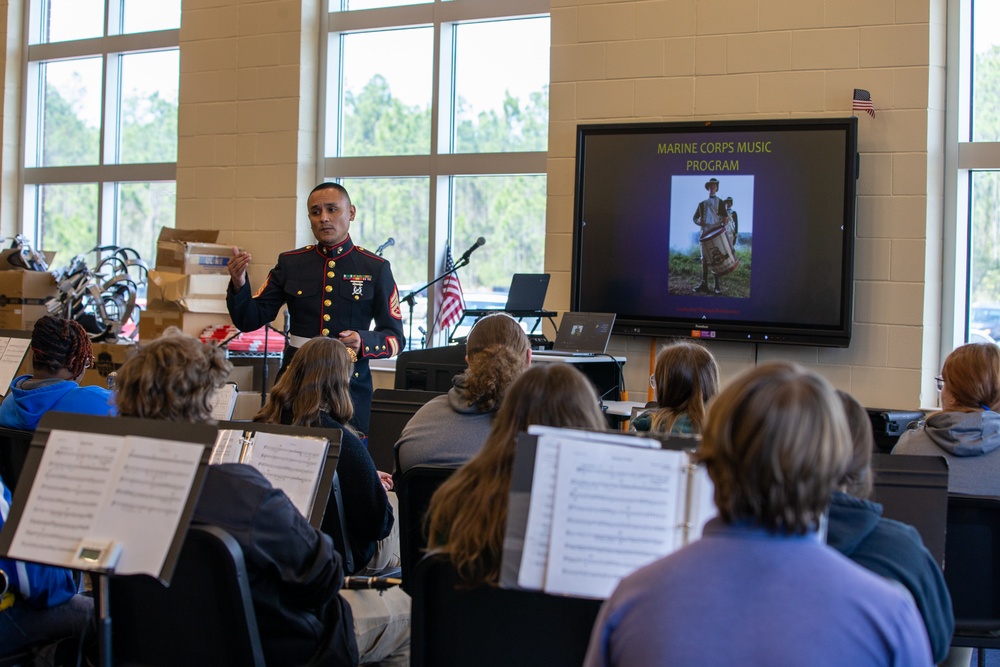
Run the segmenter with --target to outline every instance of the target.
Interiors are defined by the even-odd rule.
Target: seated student
[[[865,409],[850,394],[838,391],[852,437],[853,453],[849,467],[830,501],[827,530],[827,543],[863,567],[889,579],[900,582],[909,590],[916,603],[928,633],[935,662],[941,662],[948,654],[954,627],[954,618],[950,596],[940,567],[925,547],[917,530],[909,525],[881,517],[882,506],[867,500],[872,490],[871,456],[875,446],[871,422]]]
[[[663,433],[674,435],[697,434],[701,432],[704,424],[707,404],[719,390],[719,368],[712,354],[703,346],[687,341],[678,341],[663,348],[657,356],[652,382],[654,386],[657,406],[642,413],[632,420],[631,431]]]
[[[93,362],[92,344],[85,330],[78,322],[46,315],[37,320],[33,329],[31,341],[33,375],[22,375],[12,381],[9,395],[0,405],[0,426],[17,429],[34,430],[44,412],[55,411],[106,416],[113,413],[111,394],[107,389],[96,386],[82,386],[78,384],[85,371]]]
[[[821,542],[817,531],[834,487],[842,479],[851,459],[851,442],[843,411],[828,382],[792,363],[765,363],[736,377],[711,405],[699,453],[714,484],[714,498],[720,515],[707,524],[700,539],[624,578],[603,606],[594,627],[585,665],[644,667],[656,665],[842,666],[931,665],[927,633],[911,597],[900,587],[860,567]]]
[[[401,472],[419,464],[458,466],[467,461],[479,451],[489,434],[495,415],[508,388],[527,368],[531,360],[530,344],[520,324],[506,313],[485,316],[474,325],[467,339],[467,370],[454,379],[454,385],[446,395],[434,398],[418,410],[404,428],[396,447]]]
[[[93,599],[77,594],[79,587],[74,573],[68,569],[0,558],[0,652],[0,656],[13,654],[30,647],[54,642],[68,638],[80,638],[86,631],[93,632]],[[11,505],[11,493],[0,479],[0,529],[7,520]]]
[[[392,487],[391,475],[376,470],[369,454],[350,424],[354,412],[349,388],[353,365],[347,348],[336,338],[316,337],[302,345],[281,377],[272,388],[267,402],[254,418],[257,422],[342,429],[342,438],[337,467],[343,498],[343,505],[355,570],[344,574],[376,576],[398,569],[400,563],[398,527],[394,520],[395,493],[389,493]],[[355,633],[362,663],[406,664],[409,654],[410,598],[400,587],[392,587],[383,592],[372,590],[350,590],[341,592],[354,613]],[[340,520],[335,499],[332,494],[320,529],[332,538],[336,549],[346,563]]]
[[[350,605],[338,594],[343,582],[341,560],[328,536],[312,528],[280,489],[276,489],[253,467],[241,464],[223,464],[210,466],[192,520],[221,527],[232,534],[243,550],[265,659],[268,664],[343,666],[359,663]],[[118,371],[116,398],[122,416],[190,422],[210,421],[212,393],[225,382],[230,366],[221,349],[203,344],[171,327],[161,338],[142,346]]]
[[[267,402],[254,418],[256,422],[341,429],[343,433],[337,467],[355,570],[344,574],[377,575],[388,569],[399,566],[398,532],[394,530],[394,512],[385,485],[391,485],[391,476],[377,472],[368,452],[352,428],[347,426],[354,412],[349,390],[349,382],[353,366],[347,349],[339,340],[318,336],[301,346],[284,373],[271,390]],[[342,531],[333,494],[324,517],[322,530],[333,538],[336,548],[343,554]]]
[[[942,411],[930,415],[919,429],[904,431],[893,450],[893,454],[944,456],[949,465],[949,493],[1000,496],[1000,412],[1000,348],[990,343],[970,343],[957,348],[948,355],[943,365],[941,377],[937,378]]]
[[[491,431],[480,452],[447,480],[432,497],[428,511],[429,549],[447,553],[461,578],[470,585],[498,585],[515,446],[518,435],[534,424],[558,427],[576,427],[602,431],[606,426],[593,385],[581,373],[567,364],[547,364],[528,369],[511,386],[493,422]]]

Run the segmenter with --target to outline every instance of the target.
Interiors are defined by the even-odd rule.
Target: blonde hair
[[[119,414],[125,416],[187,422],[203,422],[211,420],[213,392],[225,383],[232,367],[223,350],[213,345],[207,345],[173,327],[169,327],[161,337],[147,344],[137,346],[135,353],[129,357],[117,372],[115,398]]]
[[[252,419],[257,422],[281,423],[282,411],[289,410],[292,415],[292,425],[310,426],[315,424],[321,412],[327,412],[345,427],[352,417],[354,408],[349,391],[350,374],[353,367],[346,346],[334,338],[318,337],[309,340],[296,352],[286,370],[272,388],[266,403]]]
[[[514,382],[495,417],[491,431],[481,451],[446,481],[433,496],[428,511],[429,547],[447,553],[465,583],[471,585],[495,585],[498,581],[516,439],[530,424],[603,430],[606,426],[594,389],[585,377],[569,365],[552,363],[529,368]]]
[[[718,393],[719,381],[719,367],[712,354],[703,346],[687,341],[678,341],[662,349],[657,356],[654,374],[657,408],[652,415],[650,431],[669,433],[680,416],[686,414],[695,433],[700,433],[704,427],[707,403]]]
[[[467,342],[468,369],[455,379],[455,384],[464,395],[468,403],[475,406],[480,412],[495,412],[499,407],[507,390],[514,381],[527,367],[530,345],[526,335],[517,321],[503,312],[480,319],[471,330]]]
[[[956,405],[956,411],[969,412],[985,408],[995,411],[1000,410],[1000,350],[996,345],[988,343],[970,343],[954,349],[947,357],[942,368],[942,376],[950,394]]]
[[[721,518],[729,523],[748,519],[773,532],[800,534],[816,529],[833,491],[848,469],[852,450],[850,436],[842,407],[829,383],[818,375],[790,362],[774,362],[759,366],[738,376],[717,396],[710,409],[699,453],[715,486],[715,501]]]

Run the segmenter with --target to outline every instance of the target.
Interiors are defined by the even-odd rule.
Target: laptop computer
[[[504,308],[505,312],[527,311],[528,312],[542,310],[550,278],[550,274],[514,274],[510,286],[506,303]]]
[[[612,331],[616,315],[612,313],[565,312],[563,316],[552,349],[533,352],[533,354],[545,356],[592,356],[605,353]]]

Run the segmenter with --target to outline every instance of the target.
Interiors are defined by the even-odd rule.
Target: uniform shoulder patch
[[[398,288],[394,285],[390,301],[390,313],[392,317],[398,320],[402,320],[400,305],[400,301],[398,293]]]

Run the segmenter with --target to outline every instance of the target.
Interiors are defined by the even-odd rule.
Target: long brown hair
[[[956,405],[955,411],[970,412],[985,408],[995,411],[1000,410],[1000,350],[996,345],[988,343],[970,343],[956,348],[947,356],[942,369],[942,376],[949,392]]]
[[[353,404],[348,390],[352,365],[346,347],[334,338],[318,337],[309,340],[295,354],[285,372],[272,388],[266,403],[253,418],[254,422],[281,423],[281,414],[286,409],[292,412],[292,425],[310,426],[316,423],[321,412],[327,412],[337,421],[346,427],[353,415]]]
[[[704,429],[707,403],[718,393],[719,381],[719,368],[712,354],[703,346],[688,341],[678,341],[662,349],[657,357],[654,373],[657,407],[651,418],[651,431],[670,432],[679,417],[686,413],[696,434]]]
[[[212,412],[212,396],[216,389],[224,384],[232,365],[226,360],[224,351],[214,345],[207,345],[173,327],[169,327],[161,337],[147,344],[140,345],[117,372],[115,398],[119,414],[124,416],[196,423],[210,420]]]
[[[503,313],[483,317],[475,325],[468,336],[467,349],[468,369],[454,380],[456,385],[464,395],[469,404],[474,405],[481,412],[494,412],[498,409],[507,390],[514,381],[527,368],[530,345],[526,335],[515,319]]]
[[[538,424],[559,427],[576,427],[598,430],[607,428],[595,392],[587,378],[567,364],[552,363],[531,367],[514,382],[495,417],[491,431],[481,451],[439,488],[432,498],[428,512],[429,547],[447,552],[462,579],[469,585],[489,584],[494,586],[498,581],[516,439],[529,425]]]
[[[713,401],[698,452],[714,484],[715,501],[721,518],[728,523],[748,519],[773,532],[800,534],[816,529],[833,491],[847,471],[852,455],[850,436],[843,409],[827,380],[794,363],[772,361],[740,374]]]

